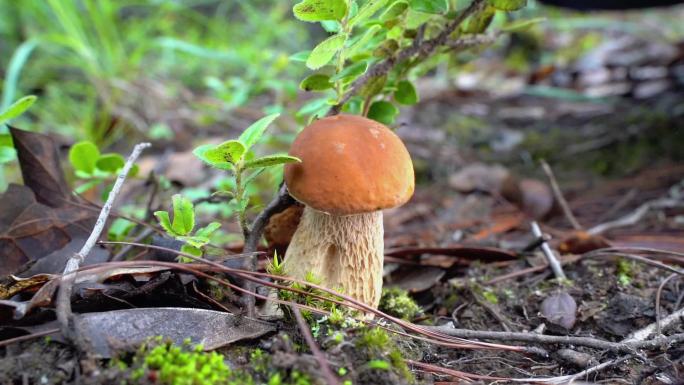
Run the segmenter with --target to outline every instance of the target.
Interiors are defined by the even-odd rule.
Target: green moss
[[[167,342],[162,342],[161,338],[156,338],[149,343],[143,345],[133,357],[130,365],[120,358],[112,360],[111,366],[116,367],[123,371],[129,370],[128,383],[135,383],[146,377],[156,384],[167,385],[253,385],[259,384],[276,385],[313,385],[312,379],[306,374],[295,370],[274,369],[270,361],[270,356],[259,349],[253,350],[249,355],[249,365],[244,369],[232,369],[226,365],[223,355],[215,352],[204,352],[201,345],[191,347],[189,340],[180,346]]]
[[[396,341],[392,339],[387,331],[378,327],[370,327],[362,330],[355,342],[356,347],[360,350],[365,351],[369,361],[367,365],[372,369],[385,369],[393,371],[410,383],[414,383],[415,379],[404,360],[402,352],[397,345]],[[386,363],[387,368],[383,368]],[[381,365],[380,361],[385,363]]]
[[[422,313],[421,309],[409,295],[407,291],[396,287],[382,289],[383,290],[379,305],[380,310],[390,315],[409,321],[413,319]]]

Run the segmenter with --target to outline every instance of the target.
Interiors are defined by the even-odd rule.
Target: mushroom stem
[[[382,212],[378,211],[360,214],[341,216],[330,215],[306,206],[299,225],[287,250],[283,268],[288,275],[303,280],[309,272],[322,281],[323,286],[338,290],[373,307],[377,307],[381,296],[384,249]]]

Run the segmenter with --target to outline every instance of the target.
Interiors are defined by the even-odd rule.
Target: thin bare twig
[[[603,233],[614,228],[630,226],[635,224],[641,220],[650,210],[684,206],[684,202],[679,199],[661,198],[644,203],[632,212],[618,219],[600,224],[593,227],[587,231],[589,234],[596,235]]]
[[[467,339],[477,339],[501,341],[510,341],[527,342],[541,344],[557,344],[583,346],[596,349],[606,350],[614,352],[633,353],[638,349],[653,350],[661,347],[683,342],[684,336],[682,333],[663,338],[657,338],[652,340],[644,341],[612,342],[590,337],[560,336],[539,334],[527,332],[520,333],[514,332],[484,331],[478,331],[440,326],[424,326],[424,328],[457,337]]]
[[[552,190],[556,199],[561,207],[566,218],[568,220],[575,230],[582,230],[582,227],[572,212],[567,201],[562,193],[554,174],[551,168],[546,161],[542,159],[540,162],[542,169],[546,175],[549,180]]]
[[[41,337],[60,332],[60,328],[54,328],[30,334],[22,336],[12,338],[0,341],[0,347],[9,345],[10,344],[29,340]]]
[[[547,260],[548,263],[557,279],[566,279],[566,276],[562,268],[561,264],[546,240],[544,240],[540,245],[540,247]],[[531,226],[532,232],[534,236],[540,239],[544,239],[544,236],[539,226],[536,221],[532,221]]]
[[[104,228],[114,201],[120,192],[124,182],[133,165],[144,149],[150,146],[150,143],[141,143],[136,145],[117,178],[110,192],[107,200],[103,206],[93,229],[89,237],[79,252],[75,253],[67,262],[61,278],[60,286],[57,298],[56,307],[57,318],[60,324],[61,330],[66,338],[71,338],[71,326],[70,322],[72,315],[70,298],[77,271],[80,265],[94,247]]]
[[[319,363],[320,369],[328,385],[340,385],[339,381],[332,371],[325,356],[316,343],[312,335],[308,325],[301,314],[299,308],[295,306],[290,306],[291,309],[294,315],[299,328],[303,336],[314,356]]]
[[[666,284],[672,279],[678,276],[677,274],[671,274],[661,282],[656,292],[655,304],[656,320],[655,324],[656,326],[656,336],[661,336],[661,328],[660,324],[661,316],[660,302],[662,292]]]

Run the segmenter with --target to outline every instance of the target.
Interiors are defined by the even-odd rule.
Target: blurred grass
[[[2,104],[10,103],[15,96],[30,93],[36,94],[41,98],[30,116],[33,130],[56,132],[75,139],[88,139],[105,146],[135,130],[144,135],[148,128],[159,124],[168,125],[164,120],[164,110],[173,110],[182,93],[216,98],[217,114],[244,105],[253,97],[268,94],[267,103],[283,103],[293,95],[301,69],[288,63],[287,57],[304,45],[308,37],[307,29],[290,16],[291,1],[238,1],[80,0],[60,0],[28,1],[0,0],[0,50],[5,54],[0,57],[0,68],[4,72]],[[215,121],[205,117],[197,120],[197,126]]]

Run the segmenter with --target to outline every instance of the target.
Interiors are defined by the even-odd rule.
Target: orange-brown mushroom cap
[[[346,115],[337,115],[318,120],[305,128],[297,137],[291,146],[290,155],[300,158],[302,163],[293,163],[285,165],[285,181],[291,195],[299,201],[317,210],[334,215],[347,215],[365,213],[402,205],[412,197],[415,182],[413,167],[409,153],[399,137],[382,124],[360,116]]]

